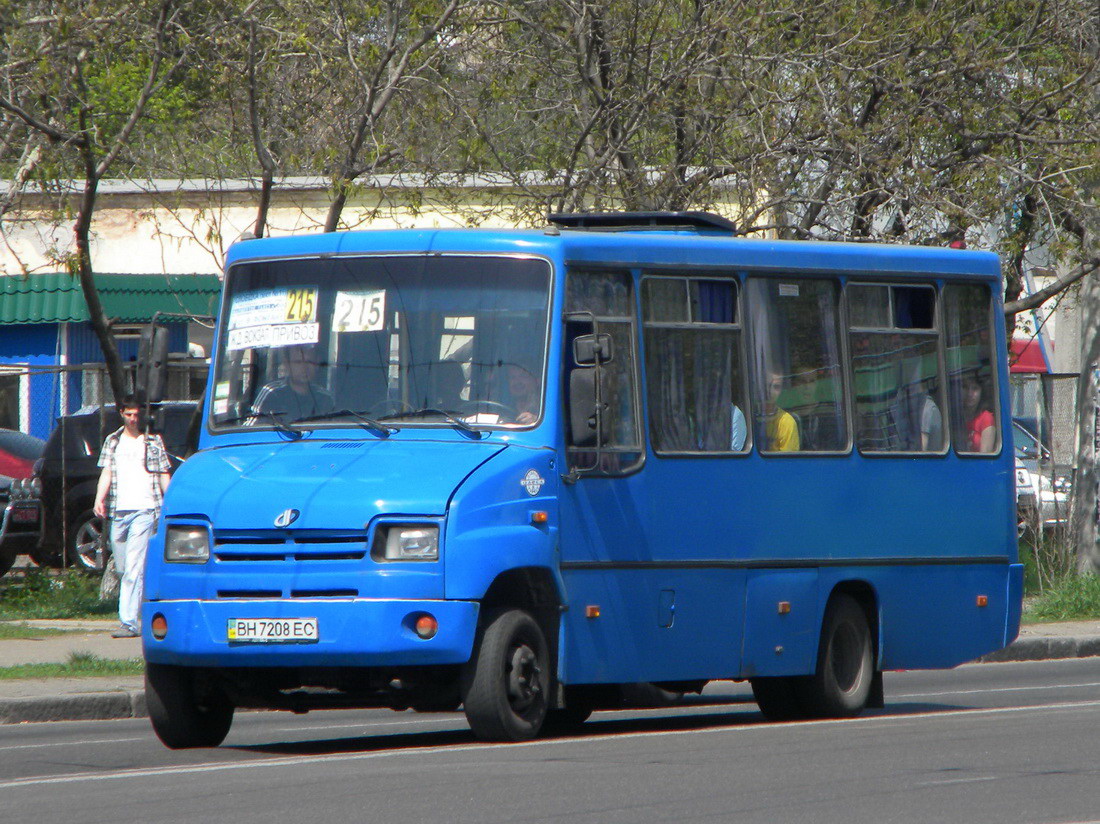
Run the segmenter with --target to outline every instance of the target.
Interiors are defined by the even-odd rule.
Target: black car
[[[107,557],[105,542],[101,540],[102,524],[92,511],[99,477],[98,457],[105,437],[121,426],[121,419],[113,405],[59,418],[57,426],[48,439],[42,457],[35,465],[34,476],[24,483],[22,500],[12,502],[24,508],[37,507],[40,516],[34,524],[38,529],[37,545],[29,552],[39,566],[59,567],[73,565],[92,571],[103,571]],[[194,450],[195,431],[196,402],[164,402],[156,412],[154,430],[161,433],[174,467]]]

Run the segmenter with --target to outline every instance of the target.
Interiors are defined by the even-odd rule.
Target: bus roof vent
[[[735,222],[716,214],[703,211],[639,211],[635,212],[591,212],[557,213],[548,215],[549,223],[563,228],[594,231],[689,230],[727,234],[737,234],[737,228]]]

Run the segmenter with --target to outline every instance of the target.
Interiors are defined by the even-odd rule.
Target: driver
[[[319,367],[314,345],[295,345],[283,349],[283,377],[264,386],[258,394],[252,406],[254,414],[261,416],[272,414],[282,421],[292,421],[332,412],[335,407],[333,395],[314,381]]]
[[[515,423],[522,424],[533,424],[537,419],[540,399],[539,385],[538,381],[531,372],[524,367],[517,364],[508,364],[506,368],[506,378],[509,396],[511,401],[510,405],[515,411]]]

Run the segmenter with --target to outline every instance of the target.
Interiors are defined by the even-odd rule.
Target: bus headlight
[[[383,524],[377,527],[371,553],[375,561],[437,561],[439,556],[439,548],[438,543],[439,529],[437,524]]]
[[[205,563],[209,558],[209,534],[207,529],[201,526],[179,525],[168,526],[166,534],[164,556],[166,562],[191,563]]]

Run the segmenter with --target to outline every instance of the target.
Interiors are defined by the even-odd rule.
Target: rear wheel
[[[226,738],[232,723],[234,708],[227,698],[214,690],[198,690],[194,671],[185,667],[146,663],[145,692],[148,713],[156,735],[168,747],[174,749],[216,747]]]
[[[760,677],[749,679],[753,694],[761,712],[768,721],[788,721],[806,718],[806,711],[803,705],[799,687],[800,681],[804,681],[805,677]]]
[[[859,714],[867,704],[874,676],[874,670],[871,633],[865,613],[858,603],[848,595],[838,594],[830,602],[826,609],[815,675],[805,682],[804,703],[811,714],[821,717],[851,717]]]
[[[467,667],[463,702],[467,719],[475,735],[480,739],[498,741],[517,741],[531,739],[537,735],[547,715],[550,680],[548,647],[538,623],[526,612],[519,610],[506,610],[490,615],[475,656]]]
[[[2,576],[8,572],[12,567],[16,559],[16,553],[12,550],[7,550],[0,546],[0,576]]]

